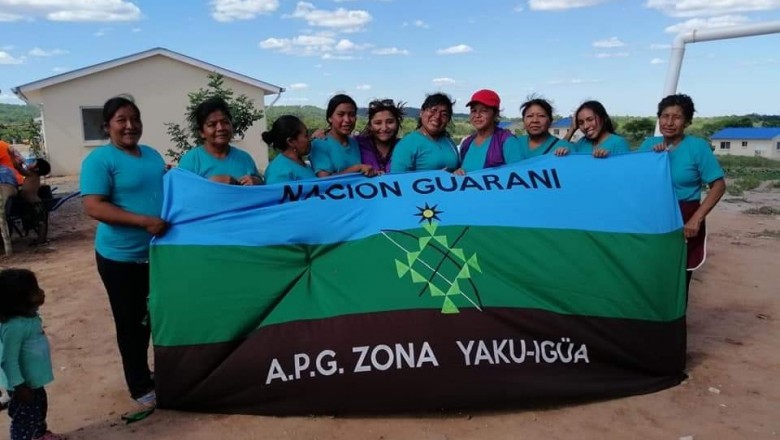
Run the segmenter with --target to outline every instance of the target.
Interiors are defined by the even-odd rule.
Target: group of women
[[[564,156],[574,153],[588,153],[600,159],[630,151],[627,141],[618,135],[603,105],[596,101],[583,102],[574,114],[574,123],[563,140],[548,134],[554,112],[549,102],[536,97],[520,106],[526,134],[519,137],[499,126],[501,100],[493,90],[478,90],[467,104],[474,132],[457,147],[447,132],[455,104],[445,93],[430,94],[422,104],[416,130],[399,138],[404,104],[385,99],[369,102],[367,126],[357,135],[353,135],[357,121],[357,105],[351,97],[342,94],[332,97],[325,112],[329,130],[312,138],[302,120],[292,115],[280,116],[261,137],[279,153],[268,166],[263,177],[249,154],[229,144],[234,135],[229,105],[219,97],[205,100],[192,111],[191,120],[198,128],[202,143],[183,155],[178,166],[218,183],[241,185],[271,184],[359,172],[367,176],[426,170],[443,170],[459,175],[544,155]],[[161,182],[167,166],[157,150],[139,143],[143,130],[140,110],[130,97],[118,96],[104,103],[103,124],[111,142],[94,150],[82,163],[81,190],[85,212],[99,222],[95,243],[98,270],[110,299],[125,376],[131,396],[145,406],[155,405],[154,382],[147,358],[150,331],[146,321],[149,286],[149,244],[151,237],[164,234],[168,226],[161,216],[163,191]],[[689,249],[689,270],[703,262],[704,219],[725,192],[723,173],[706,140],[685,135],[684,130],[691,122],[695,106],[687,95],[672,95],[660,101],[657,112],[662,136],[646,139],[640,151],[669,151],[674,189],[680,202]],[[702,183],[710,185],[710,191],[700,204]],[[584,134],[577,143],[569,142],[577,128]]]

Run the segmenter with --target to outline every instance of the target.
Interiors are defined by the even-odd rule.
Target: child
[[[0,385],[9,391],[11,398],[8,407],[8,413],[11,418],[10,433],[10,440],[64,440],[65,436],[54,434],[47,430],[46,418],[47,412],[47,396],[43,387],[53,380],[50,352],[48,339],[43,331],[41,318],[37,313],[45,298],[44,291],[39,288],[34,272],[24,269],[8,269],[0,271]]]

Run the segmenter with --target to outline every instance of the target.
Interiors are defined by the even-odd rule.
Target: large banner
[[[438,171],[368,178],[353,176],[257,187],[239,187],[213,183],[179,169],[167,173],[163,217],[173,225],[164,237],[154,240],[151,253],[151,310],[158,402],[161,407],[198,411],[263,414],[351,413],[535,405],[604,398],[652,392],[678,384],[685,375],[685,247],[679,210],[671,184],[667,155],[650,153],[622,155],[600,160],[588,156],[544,157],[460,177]]]

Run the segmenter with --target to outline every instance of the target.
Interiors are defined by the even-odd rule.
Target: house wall
[[[207,86],[209,72],[161,55],[152,57],[45,88],[27,96],[31,101],[42,102],[46,147],[52,164],[53,174],[60,175],[79,174],[82,159],[95,148],[107,141],[84,141],[81,107],[102,108],[103,103],[111,97],[124,93],[132,95],[141,112],[144,129],[141,143],[154,147],[170,162],[165,152],[174,146],[167,135],[165,123],[170,122],[185,124],[185,111],[189,101],[187,94]],[[261,134],[266,128],[265,118],[254,124],[247,132],[243,140],[233,143],[251,154],[262,171],[268,164],[267,146],[261,140]],[[256,108],[264,109],[264,90],[225,77],[225,86],[233,90],[237,95],[244,94],[254,101]]]
[[[780,142],[780,135],[771,140],[755,140],[733,139],[720,139],[711,141],[715,154],[720,155],[749,156],[751,157],[759,155],[763,157],[774,159],[780,159],[780,150],[777,149],[777,143]],[[721,149],[721,142],[730,142],[730,149]],[[747,146],[743,148],[742,143],[747,141]],[[756,154],[757,150],[761,154]]]

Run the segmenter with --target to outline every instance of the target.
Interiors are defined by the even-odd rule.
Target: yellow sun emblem
[[[425,207],[416,207],[420,211],[416,215],[420,217],[420,223],[427,220],[430,225],[434,220],[440,221],[438,215],[444,212],[437,210],[438,205],[429,206],[426,202]]]

